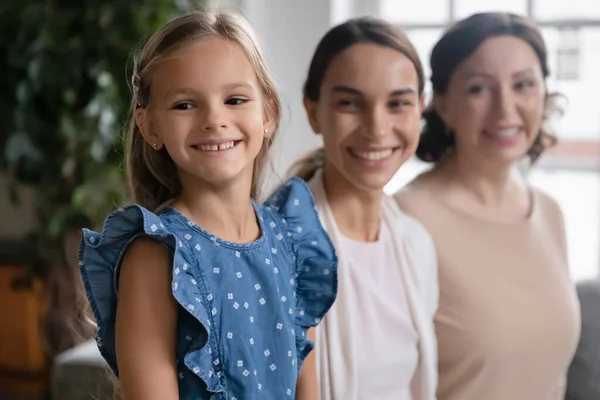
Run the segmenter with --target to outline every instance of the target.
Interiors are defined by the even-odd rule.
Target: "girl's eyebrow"
[[[247,88],[254,89],[254,85],[250,82],[244,81],[239,81],[241,82],[236,82],[230,83],[223,85],[223,88],[231,90],[242,88]]]
[[[171,89],[166,93],[166,97],[182,94],[191,95],[199,94],[196,89],[189,87],[177,87],[172,89]],[[255,87],[252,83],[244,81],[240,81],[238,82],[234,82],[225,84],[221,87],[226,90],[233,90],[243,88],[249,88],[253,89]]]

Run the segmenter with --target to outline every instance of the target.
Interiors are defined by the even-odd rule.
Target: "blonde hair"
[[[217,38],[231,41],[240,47],[254,68],[264,99],[265,114],[274,123],[270,137],[264,139],[263,145],[254,162],[251,196],[255,200],[259,194],[262,173],[267,160],[267,155],[279,126],[281,105],[274,83],[270,76],[263,56],[253,32],[247,21],[240,16],[223,11],[200,11],[174,19],[154,33],[143,47],[135,62],[132,80],[132,113],[126,135],[125,160],[128,184],[133,201],[155,212],[181,195],[182,189],[175,164],[165,148],[156,151],[143,138],[134,118],[134,113],[137,108],[146,108],[150,106],[150,98],[152,75],[156,65],[174,52],[208,38]]]

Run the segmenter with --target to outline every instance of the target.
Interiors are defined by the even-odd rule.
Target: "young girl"
[[[279,123],[280,103],[256,42],[244,20],[230,14],[202,12],[175,19],[154,34],[142,50],[133,75],[133,117],[127,143],[126,160],[129,183],[137,204],[125,207],[108,216],[100,233],[84,230],[79,259],[87,293],[98,323],[97,343],[102,354],[119,379],[126,400],[212,399],[277,400],[294,398],[300,366],[312,347],[306,331],[318,323],[332,304],[336,293],[336,256],[332,244],[320,224],[309,189],[302,181],[294,178],[276,192],[263,207],[254,202],[261,169]],[[315,382],[314,368],[307,368],[297,392],[306,393]]]
[[[384,187],[408,158],[414,154],[419,138],[424,86],[423,70],[415,49],[401,29],[377,19],[361,18],[348,21],[332,29],[322,38],[313,57],[304,89],[304,102],[313,131],[323,136],[324,148],[314,155],[298,163],[295,173],[310,182],[321,218],[337,249],[340,259],[338,299],[317,330],[316,340],[321,400],[434,400],[437,381],[437,362],[433,320],[438,298],[436,253],[431,238],[420,223],[402,212],[392,198],[384,195]]]

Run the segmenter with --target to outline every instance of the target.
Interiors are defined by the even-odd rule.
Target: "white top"
[[[355,307],[350,261],[351,257],[341,244],[343,240],[328,204],[322,183],[322,175],[320,170],[310,182],[319,216],[337,251],[338,259],[338,293],[336,301],[316,330],[316,356],[321,400],[346,400],[381,399],[378,393],[365,393],[359,387],[361,374],[360,355],[375,346],[375,341],[362,331],[368,324],[377,329],[387,324],[388,314],[368,322],[370,317]],[[434,400],[437,386],[437,348],[433,322],[433,318],[438,306],[438,290],[437,261],[433,241],[420,222],[402,212],[393,198],[385,195],[382,200],[382,219],[387,225],[390,236],[389,242],[398,262],[394,263],[403,279],[396,287],[397,292],[404,292],[418,341],[418,365],[411,380],[412,400]],[[390,371],[386,382],[402,382],[402,372],[394,373]],[[397,295],[386,301],[395,301]]]
[[[357,313],[362,318],[351,321],[358,325],[346,327],[355,332],[358,343],[370,344],[357,347],[358,391],[358,399],[401,400],[412,400],[411,383],[419,362],[418,345],[418,336],[413,324],[404,284],[390,230],[386,223],[382,222],[378,242],[360,242],[341,235],[339,251],[348,256],[348,272],[350,276],[348,293],[353,300]]]

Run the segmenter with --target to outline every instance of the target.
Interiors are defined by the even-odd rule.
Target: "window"
[[[533,18],[538,21],[547,21],[571,19],[587,20],[600,19],[600,5],[597,0],[534,0],[533,7]]]
[[[556,78],[561,81],[578,80],[579,78],[580,62],[580,43],[579,28],[566,27],[559,30],[560,34],[559,35],[560,38],[557,53],[557,65]]]
[[[484,0],[486,1],[478,0],[455,0],[455,18],[460,19],[464,18],[472,14],[482,12],[492,12],[496,11],[501,12],[509,12],[517,14],[526,15],[527,13],[527,5],[526,0]]]
[[[569,261],[572,277],[576,280],[586,279],[598,277],[600,264],[600,252],[599,248],[600,236],[600,173],[596,171],[589,172],[557,169],[556,170],[535,168],[531,171],[529,179],[532,185],[549,194],[560,204],[565,219]]]
[[[449,4],[447,0],[420,0],[408,3],[396,0],[380,0],[380,11],[382,17],[389,21],[400,24],[435,24],[442,25],[447,23],[450,17],[449,12]]]
[[[567,105],[564,116],[557,120],[553,126],[562,140],[600,140],[600,96],[596,95],[600,87],[600,51],[600,27],[588,27],[578,28],[575,33],[548,27],[541,30],[547,45],[549,56],[549,65],[551,74],[548,84],[549,90],[562,93],[567,98]],[[564,79],[566,73],[571,79]],[[561,62],[567,64],[561,66]]]

